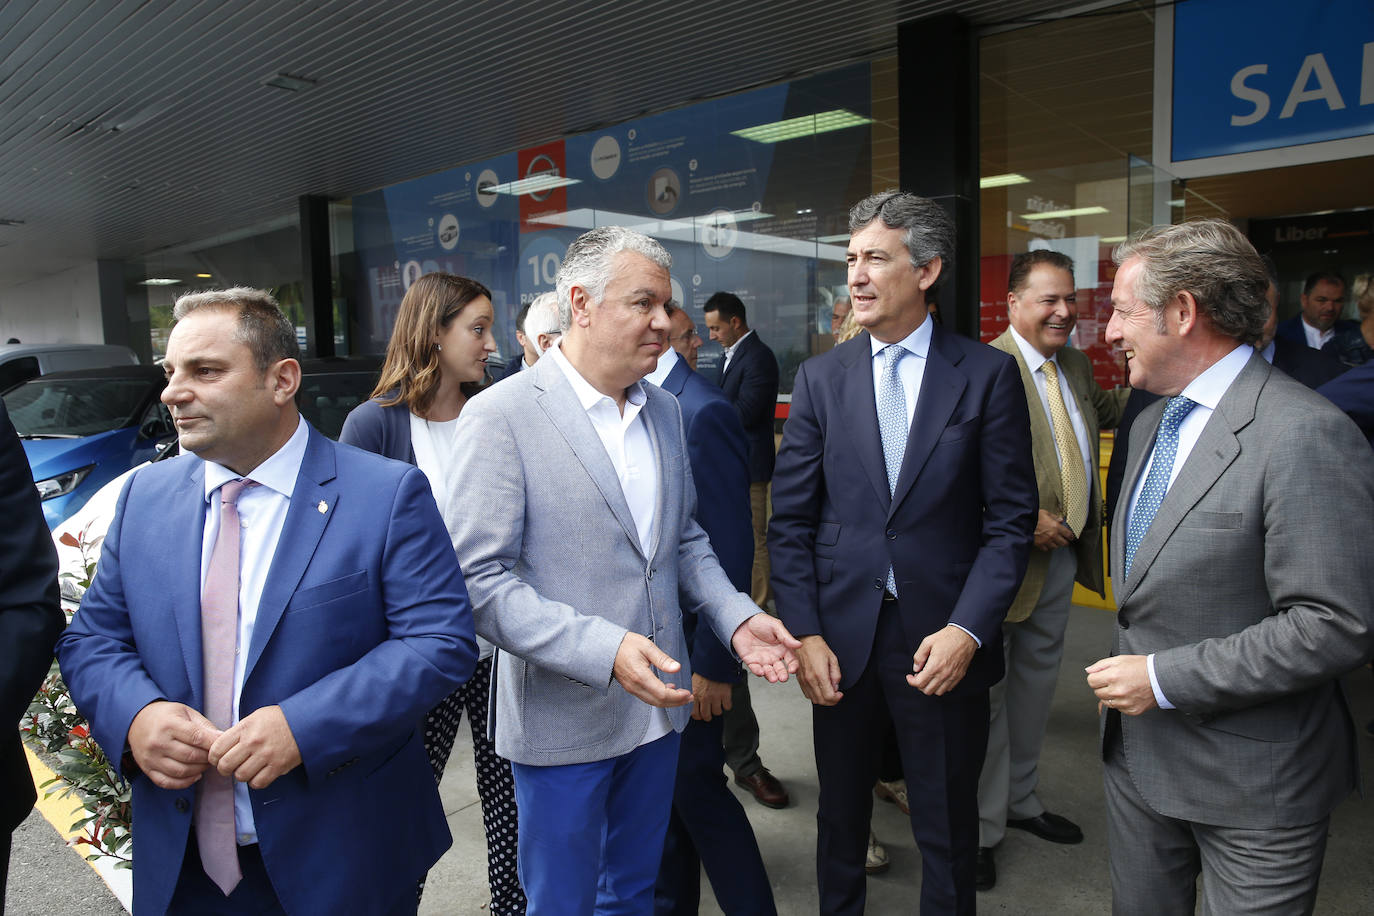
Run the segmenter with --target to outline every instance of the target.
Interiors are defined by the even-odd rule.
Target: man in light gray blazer
[[[796,668],[796,639],[731,586],[694,517],[695,495],[677,400],[653,385],[640,385],[667,345],[670,255],[655,241],[627,229],[604,227],[584,234],[570,245],[557,281],[564,338],[531,368],[467,404],[456,428],[449,530],[468,583],[478,631],[499,648],[493,683],[493,730],[498,753],[512,761],[519,812],[521,878],[533,913],[649,913],[673,792],[679,735],[689,718],[691,672],[684,646],[682,613],[697,613],[755,674],[781,681]]]
[[[1167,397],[1144,410],[1131,432],[1126,473],[1111,538],[1111,565],[1119,611],[1112,656],[1088,667],[1088,682],[1100,700],[1115,914],[1193,913],[1198,873],[1202,873],[1203,913],[1310,913],[1314,907],[1330,812],[1357,784],[1356,734],[1339,676],[1367,660],[1374,649],[1374,568],[1364,555],[1374,539],[1374,458],[1354,424],[1324,399],[1270,366],[1252,348],[1267,314],[1265,268],[1245,236],[1222,220],[1153,228],[1119,246],[1108,342],[1125,350],[1132,385]]]

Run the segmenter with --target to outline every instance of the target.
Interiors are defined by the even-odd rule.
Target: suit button
[[[878,590],[882,590],[885,585],[884,579],[876,578],[873,580],[874,588]]]
[[[886,537],[890,540],[895,540],[897,537],[897,532],[889,528],[886,532]]]
[[[1123,616],[1119,614],[1118,619],[1120,628],[1125,629],[1129,629],[1129,620]]]
[[[650,568],[647,573],[647,576],[649,580],[653,579],[655,572],[654,568]]]
[[[175,801],[175,807],[178,812],[183,814],[188,812],[190,808],[190,805],[187,799],[179,797]]]

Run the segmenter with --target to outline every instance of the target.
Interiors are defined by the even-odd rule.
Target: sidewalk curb
[[[39,796],[34,806],[64,839],[68,847],[92,868],[116,897],[127,913],[132,911],[132,871],[128,869],[115,869],[113,860],[101,856],[96,862],[86,858],[72,843],[79,832],[71,830],[71,825],[82,817],[85,809],[75,795],[62,797],[59,790],[46,790],[54,793],[46,798],[41,786],[56,775],[42,762],[25,743],[23,749]]]

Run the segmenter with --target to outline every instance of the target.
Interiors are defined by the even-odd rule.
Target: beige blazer
[[[1034,380],[1009,329],[990,344],[1009,354],[1017,361],[1028,403],[1032,442],[1032,456],[1039,493],[1040,508],[1053,514],[1063,515],[1063,494],[1058,460],[1052,430]],[[1062,374],[1074,396],[1085,424],[1093,469],[1099,466],[1099,433],[1101,429],[1116,428],[1130,389],[1122,387],[1105,392],[1094,380],[1090,360],[1084,352],[1065,346],[1057,355]],[[1090,500],[1085,527],[1075,545],[1077,560],[1076,581],[1100,594],[1106,592],[1102,553],[1103,505],[1099,474],[1090,475]],[[1033,548],[1023,582],[1006,616],[1006,622],[1019,622],[1028,618],[1038,602],[1049,564],[1049,552]]]

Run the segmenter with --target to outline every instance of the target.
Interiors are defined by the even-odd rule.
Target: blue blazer
[[[410,430],[410,410],[404,402],[389,406],[383,406],[373,397],[352,409],[346,417],[338,441],[412,465],[416,464]],[[398,393],[394,390],[382,396],[389,399]]]
[[[304,762],[262,790],[250,790],[262,859],[287,913],[384,913],[401,903],[452,842],[418,728],[425,711],[471,676],[477,655],[467,592],[427,482],[419,470],[331,441],[312,429],[274,560],[263,591],[240,699],[241,716],[271,704],[281,705]],[[203,709],[200,610],[201,553],[205,513],[204,462],[191,455],[148,466],[131,477],[121,495],[92,586],[57,652],[74,700],[112,761],[119,761],[134,715],[153,700],[166,699]],[[165,912],[180,872],[192,818],[195,790],[162,790],[141,774],[129,773],[134,787],[135,911],[146,916]]]
[[[676,396],[682,411],[688,456],[697,496],[695,519],[706,532],[723,570],[737,590],[748,593],[753,561],[753,540],[749,491],[748,445],[736,411],[721,391],[679,359],[660,387]],[[709,627],[699,628],[696,614],[685,614],[683,623],[693,670],[710,679],[728,684],[741,680],[740,665]]]
[[[895,492],[891,497],[877,420],[868,332],[802,364],[798,371],[773,481],[773,512],[768,541],[777,609],[793,636],[822,635],[840,663],[842,691],[854,683],[866,667],[874,641],[888,566],[894,569],[908,653],[914,653],[922,638],[953,622],[975,635],[982,644],[955,693],[983,692],[1002,677],[1001,624],[1024,576],[1038,509],[1027,402],[1015,359],[988,346],[955,335],[935,325],[928,358]]]
[[[1360,365],[1372,358],[1370,348],[1364,340],[1360,330],[1360,323],[1350,319],[1338,319],[1334,326],[1335,335],[1321,348],[1320,352],[1335,358],[1345,367]],[[1303,326],[1301,313],[1277,324],[1275,335],[1277,340],[1287,340],[1311,349],[1308,344]]]
[[[765,482],[772,479],[776,454],[774,426],[779,385],[779,367],[773,351],[763,343],[756,331],[740,343],[719,383],[726,397],[736,408],[748,441],[750,482]]]
[[[1369,441],[1374,447],[1374,361],[1351,369],[1332,381],[1318,388],[1317,392],[1325,396],[1354,420]]]

